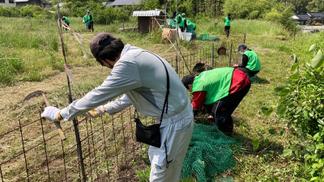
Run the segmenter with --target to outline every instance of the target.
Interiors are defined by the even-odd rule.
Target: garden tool
[[[44,91],[40,90],[39,90],[32,92],[27,95],[24,99],[23,102],[31,99],[35,97],[37,97],[42,96],[44,100],[46,106],[50,106],[49,102],[46,96]],[[53,122],[55,126],[56,127],[58,132],[61,139],[61,140],[65,140],[66,138],[63,130],[61,126],[59,121],[55,121]]]

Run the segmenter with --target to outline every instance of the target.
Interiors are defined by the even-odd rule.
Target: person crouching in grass
[[[232,135],[233,131],[233,120],[231,115],[248,92],[250,88],[251,84],[249,78],[245,72],[239,69],[234,68],[230,67],[224,67],[205,71],[204,69],[194,69],[195,74],[189,75],[183,77],[182,81],[185,86],[192,94],[192,104],[194,115],[196,116],[198,112],[203,106],[212,117],[214,122],[218,127],[218,129],[227,135]]]

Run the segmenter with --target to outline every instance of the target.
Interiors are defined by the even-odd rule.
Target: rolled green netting
[[[221,173],[235,166],[235,161],[233,157],[233,152],[230,147],[238,142],[225,135],[220,131],[219,131],[215,125],[211,125],[199,124],[195,123],[192,136],[191,142],[188,149],[186,156],[184,160],[182,171],[182,178],[185,179],[190,177],[194,177],[199,182],[203,182],[212,181],[216,175]]]

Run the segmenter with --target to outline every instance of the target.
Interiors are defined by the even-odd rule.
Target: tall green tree
[[[307,7],[309,3],[310,0],[278,0],[278,1],[283,3],[287,6],[291,5],[293,7],[293,11],[296,13],[306,13],[307,11]],[[319,0],[321,1],[323,0]]]
[[[324,0],[310,0],[310,2],[308,4],[307,9],[312,12],[324,12]]]

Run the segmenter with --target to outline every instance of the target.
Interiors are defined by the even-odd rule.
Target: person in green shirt
[[[250,78],[256,75],[261,69],[261,65],[260,60],[258,56],[254,51],[250,49],[244,44],[240,44],[238,47],[238,51],[242,54],[242,59],[241,64],[238,65],[234,65],[234,67],[237,67],[247,73]]]
[[[183,33],[186,29],[187,27],[187,21],[185,15],[186,17],[185,13],[181,13],[183,14],[178,14],[175,19],[176,19],[176,21],[179,26],[179,27]]]
[[[251,83],[246,73],[239,69],[231,67],[215,68],[211,70],[206,70],[207,67],[202,63],[198,63],[200,68],[197,68],[197,63],[193,71],[196,75],[188,75],[183,77],[182,81],[184,85],[192,94],[192,105],[195,116],[199,111],[205,109],[212,117],[213,122],[218,126],[219,130],[223,132],[228,135],[231,135],[233,132],[233,120],[231,116],[232,114],[244,97],[248,92],[250,88]]]
[[[91,31],[92,32],[94,31],[93,24],[93,17],[91,13],[90,14],[90,10],[87,10],[87,12],[85,16],[83,18],[83,22],[85,25],[87,30]]]
[[[227,14],[229,15],[226,17],[225,17],[224,21],[225,27],[224,25],[224,29],[227,39],[229,37],[230,33],[230,26],[231,18],[231,14]]]
[[[64,16],[62,18],[63,24],[64,22],[63,26],[64,30],[69,30],[70,23],[70,19],[68,17]]]

